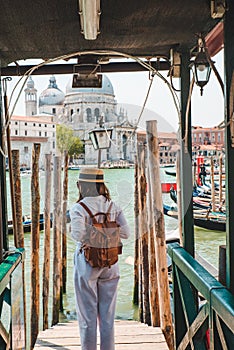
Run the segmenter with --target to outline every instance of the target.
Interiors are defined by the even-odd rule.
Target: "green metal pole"
[[[234,183],[233,179],[234,169],[234,122],[231,122],[232,123],[225,128],[226,144],[225,159],[226,175],[226,197],[227,219],[226,231],[227,237],[227,248],[226,252],[227,256],[226,265],[226,284],[228,289],[234,294]],[[234,116],[234,48],[233,42],[234,24],[234,4],[233,0],[228,0],[226,3],[228,9],[225,14],[224,23],[224,49],[226,90],[225,91],[225,113],[226,111],[225,120],[228,124]]]
[[[194,239],[193,216],[192,189],[193,189],[192,168],[192,153],[191,130],[191,115],[190,106],[186,117],[187,104],[189,99],[190,93],[190,70],[189,66],[190,62],[190,56],[189,49],[181,53],[181,110],[180,133],[180,145],[181,149],[180,168],[181,194],[182,225],[183,245],[187,252],[194,256]]]
[[[5,151],[5,141],[4,128],[3,130],[4,123],[2,105],[2,83],[0,79],[0,149],[0,171],[1,197],[2,209],[0,215],[1,215],[2,223],[2,230],[0,233],[3,244],[3,251],[7,251],[9,246],[8,243],[8,239],[7,210],[7,200],[6,179],[6,165],[4,153]]]

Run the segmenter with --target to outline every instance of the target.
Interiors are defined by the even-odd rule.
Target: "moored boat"
[[[200,227],[204,229],[218,231],[223,231],[223,233],[226,229],[226,218],[225,214],[221,213],[211,212],[212,213],[207,212],[203,212],[194,210],[194,225]],[[177,207],[164,204],[163,205],[164,214],[168,216],[173,218],[178,219],[178,214]]]
[[[23,227],[23,231],[24,233],[31,232],[32,222],[31,217],[27,216],[23,216],[22,223]],[[44,229],[44,215],[45,214],[41,213],[39,219],[39,225],[40,231]],[[8,223],[8,234],[13,234],[13,224],[12,220],[9,220]],[[52,213],[51,216],[50,221],[50,225],[52,228]]]

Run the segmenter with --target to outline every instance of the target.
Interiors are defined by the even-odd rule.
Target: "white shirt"
[[[111,203],[112,203],[110,214],[110,221],[116,221],[120,228],[120,238],[127,239],[130,235],[130,228],[128,225],[124,215],[122,209],[112,201],[108,201],[103,195],[101,195],[94,197],[86,197],[81,201],[89,208],[93,215],[99,212],[106,213]],[[90,217],[86,210],[78,203],[75,203],[72,207],[70,211],[71,223],[71,235],[73,239],[77,242],[83,242],[85,238],[87,230],[86,229],[86,224],[90,222]],[[95,217],[98,221],[102,222],[102,215],[100,215]]]

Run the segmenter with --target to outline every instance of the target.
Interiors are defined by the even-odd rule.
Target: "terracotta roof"
[[[47,118],[45,116],[44,118],[35,116],[15,116],[15,115],[11,117],[11,120],[17,121],[32,122],[51,124],[55,124],[57,123],[53,122]]]
[[[11,140],[14,141],[19,141],[32,142],[41,143],[48,142],[48,137],[40,137],[36,136],[38,137],[28,136],[11,136]]]

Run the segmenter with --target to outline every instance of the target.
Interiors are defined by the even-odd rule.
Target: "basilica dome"
[[[52,76],[49,81],[49,83],[48,88],[41,93],[39,97],[39,107],[47,105],[51,106],[52,105],[62,105],[64,101],[65,97],[65,95],[58,87],[56,83],[56,80],[54,76]]]
[[[72,77],[69,81],[66,87],[66,94],[79,93],[94,93],[105,94],[114,96],[114,90],[111,82],[107,76],[103,74],[102,77],[102,87],[100,88],[72,88]]]

